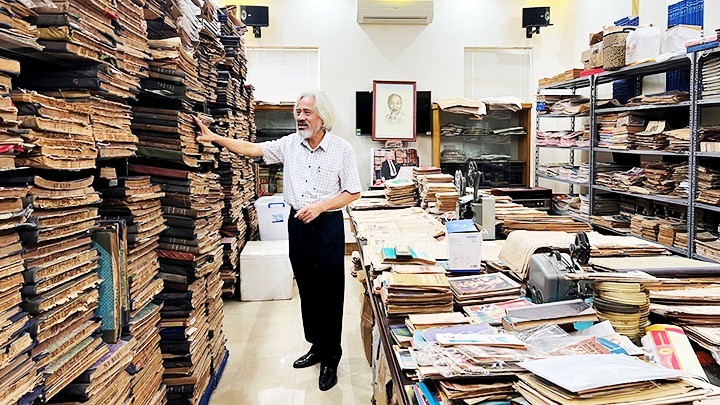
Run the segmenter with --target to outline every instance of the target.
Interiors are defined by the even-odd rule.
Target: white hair
[[[294,107],[294,111],[296,111],[301,100],[305,97],[313,97],[315,100],[315,111],[322,121],[322,126],[325,131],[331,131],[335,123],[335,115],[334,108],[329,98],[324,92],[317,90],[310,91],[306,91],[300,94],[296,100]]]

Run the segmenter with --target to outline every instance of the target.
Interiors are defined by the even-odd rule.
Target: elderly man
[[[319,389],[325,391],[337,384],[337,369],[341,355],[341,337],[344,291],[344,230],[342,208],[359,197],[362,190],[354,151],[349,143],[330,132],[335,122],[334,108],[323,92],[305,92],[298,97],[294,109],[297,132],[276,140],[257,144],[218,136],[196,119],[196,123],[201,131],[198,141],[215,143],[239,154],[256,157],[262,156],[267,164],[284,163],[284,199],[292,208],[288,224],[289,238],[289,254],[299,291],[305,338],[312,345],[309,351],[294,362],[294,368],[304,368],[320,363]]]

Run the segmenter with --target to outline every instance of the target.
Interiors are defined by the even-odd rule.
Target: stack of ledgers
[[[656,241],[668,246],[674,246],[680,248],[687,248],[687,225],[683,222],[679,220],[661,219],[661,218],[639,215],[636,214],[631,217],[631,233],[647,240]]]
[[[572,148],[582,146],[588,146],[586,145],[580,145],[585,139],[585,131],[537,131],[536,138],[536,145],[541,146],[555,146],[565,148]]]
[[[436,193],[456,192],[456,189],[453,176],[448,174],[427,174],[422,176],[423,177],[418,176],[419,184],[419,196],[423,207],[428,207],[431,203],[437,202]]]
[[[225,48],[220,40],[221,32],[221,24],[218,20],[218,10],[215,2],[211,1],[204,1],[201,7],[200,20],[202,24],[202,28],[200,32],[200,42],[197,49],[198,70],[197,72],[198,78],[202,86],[202,96],[209,102],[213,102],[217,101],[216,87],[218,80],[218,73],[216,65],[225,58]]]
[[[697,176],[698,180],[697,181],[698,197],[696,201],[699,202],[712,205],[720,205],[720,170],[707,166],[699,166]]]
[[[682,153],[688,153],[690,145],[690,131],[689,127],[665,131],[665,135],[667,135],[669,143],[666,149],[671,152]],[[701,144],[701,151],[702,149],[702,142]]]
[[[458,192],[454,191],[449,192],[439,192],[435,194],[437,201],[435,209],[440,213],[448,212],[452,211],[456,211],[458,202],[460,196]]]
[[[392,271],[383,273],[381,281],[382,286],[381,293],[382,300],[385,305],[387,315],[392,316],[425,313],[448,312],[452,311],[453,305],[453,297],[448,280],[445,274],[427,274],[397,273]]]

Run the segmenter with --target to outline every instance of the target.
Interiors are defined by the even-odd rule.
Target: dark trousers
[[[344,291],[344,234],[343,217],[341,212],[326,212],[307,224],[294,217],[296,213],[293,208],[288,224],[289,238],[289,255],[299,292],[305,339],[312,344],[311,350],[319,355],[324,362],[337,364],[342,354],[341,343]]]

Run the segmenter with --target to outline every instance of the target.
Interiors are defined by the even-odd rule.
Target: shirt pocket
[[[319,167],[313,172],[311,183],[313,187],[313,190],[316,195],[329,195],[336,194],[339,189],[339,168],[325,167]]]

